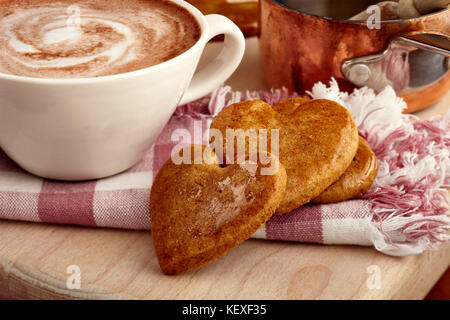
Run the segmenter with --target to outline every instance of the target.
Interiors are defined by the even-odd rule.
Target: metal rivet
[[[354,84],[360,86],[364,85],[369,79],[371,75],[371,71],[369,67],[367,65],[363,64],[356,64],[352,66],[351,66],[347,73],[347,78]]]

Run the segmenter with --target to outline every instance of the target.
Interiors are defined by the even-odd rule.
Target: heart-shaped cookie
[[[318,203],[327,203],[338,202],[361,197],[363,195],[368,191],[377,175],[378,167],[376,156],[366,141],[360,136],[357,152],[351,164],[340,178],[325,190],[317,197],[311,200],[311,202]],[[288,114],[296,110],[300,105],[311,101],[310,99],[296,98],[294,103],[290,100],[285,100],[273,106],[273,109],[282,114]]]
[[[229,132],[248,132],[252,129],[258,131],[267,130],[268,135],[267,144],[258,142],[258,149],[271,150],[276,141],[271,130],[278,130],[279,152],[278,156],[287,173],[286,195],[276,212],[278,214],[284,214],[308,202],[319,195],[342,175],[350,165],[356,153],[358,146],[358,132],[351,114],[342,106],[332,101],[326,100],[312,100],[296,98],[283,101],[273,107],[260,100],[248,101],[231,105],[222,110],[215,118],[211,125],[211,144],[216,146],[214,134],[219,131],[223,137],[223,158],[225,163],[235,162],[236,158],[224,156],[231,154],[226,145],[233,146],[236,154],[237,140],[234,135],[229,136]]]
[[[271,170],[270,174],[264,174],[265,165],[253,163],[221,167],[217,157],[209,147],[194,145],[181,149],[179,156],[184,159],[191,159],[190,163],[176,164],[172,158],[167,161],[157,174],[151,190],[150,209],[152,235],[156,252],[162,271],[167,274],[179,274],[191,269],[200,267],[220,257],[247,239],[271,217],[284,197],[286,182],[286,171],[275,156],[270,156],[271,165],[275,164],[276,170]],[[193,156],[199,149],[203,157],[194,161]]]
[[[370,188],[377,175],[378,168],[378,164],[376,156],[366,141],[361,137],[359,137],[359,143],[357,152],[350,166],[341,177],[318,196],[311,201],[315,203],[327,203],[343,201],[362,197]]]

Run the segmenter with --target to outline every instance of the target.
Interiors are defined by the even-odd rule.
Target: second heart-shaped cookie
[[[359,137],[359,143],[357,152],[351,164],[344,174],[317,197],[311,200],[314,203],[330,203],[344,201],[362,197],[370,188],[377,175],[378,169],[377,157],[363,137]]]
[[[179,154],[183,161],[169,159],[158,172],[152,187],[150,201],[151,230],[155,248],[161,269],[167,274],[179,274],[191,269],[203,266],[221,256],[248,238],[267,222],[283,199],[286,185],[286,172],[276,157],[269,155],[271,169],[265,171],[266,166],[255,163],[247,163],[232,165],[222,168],[214,152],[208,147],[196,145],[183,148]]]
[[[272,150],[273,145],[278,143],[278,156],[280,161],[286,169],[287,177],[286,195],[276,213],[281,214],[287,213],[316,197],[342,175],[350,165],[356,153],[359,141],[357,128],[351,115],[344,107],[332,101],[326,100],[313,100],[294,98],[282,102],[273,107],[260,100],[248,101],[231,105],[222,110],[215,118],[211,125],[211,144],[217,147],[217,131],[222,137],[222,158],[225,163],[234,163],[237,159],[239,138],[253,130],[268,133],[267,144],[262,143],[258,137],[258,149]],[[274,140],[272,130],[276,130],[279,139]],[[249,150],[250,141],[246,140],[244,149]],[[234,146],[234,151],[230,152],[230,146]]]

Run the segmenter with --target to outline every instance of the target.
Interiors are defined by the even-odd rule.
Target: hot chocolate
[[[60,0],[0,0],[0,73],[41,78],[76,78],[93,77],[117,74],[137,70],[161,63],[179,55],[194,45],[200,37],[200,26],[194,17],[184,8],[168,1],[159,0]]]

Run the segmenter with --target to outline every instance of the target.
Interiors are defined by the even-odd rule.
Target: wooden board
[[[249,240],[225,256],[205,268],[189,272],[181,276],[171,277],[161,274],[155,255],[150,233],[107,229],[100,229],[6,221],[0,221],[0,297],[12,298],[55,299],[77,298],[98,299],[250,299],[422,299],[450,264],[450,243],[436,251],[425,253],[421,255],[401,258],[386,256],[369,247],[347,246],[327,246],[259,240]],[[248,50],[242,65],[229,82],[237,89],[252,89],[265,88],[259,77],[256,39],[249,39]],[[81,289],[67,290],[66,283],[69,276],[66,269],[72,265],[79,266],[81,274]],[[441,103],[418,114],[422,118],[445,112],[450,104],[450,94]],[[366,282],[370,276],[370,266],[380,271],[381,284],[379,289],[369,287]],[[215,43],[210,50],[211,55],[217,49]]]
[[[0,293],[13,298],[87,298],[92,299],[115,298],[190,299],[340,299],[423,298],[445,269],[450,260],[450,244],[436,252],[428,252],[419,256],[396,258],[381,254],[370,248],[351,246],[325,246],[276,242],[261,240],[249,240],[222,258],[205,268],[193,271],[181,276],[165,276],[161,274],[155,255],[150,234],[145,232],[138,232],[43,225],[15,222],[2,222],[0,226]],[[81,273],[81,290],[66,290],[67,268],[71,265],[79,265]],[[369,289],[366,284],[369,274],[367,268],[373,265],[380,267],[381,289]]]

